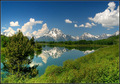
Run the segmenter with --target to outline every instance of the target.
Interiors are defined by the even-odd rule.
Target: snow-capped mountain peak
[[[80,35],[80,40],[96,40],[98,37],[86,32],[81,36]]]
[[[119,31],[115,32],[114,36],[115,35],[119,35]]]
[[[63,34],[62,31],[56,28],[54,28],[47,34],[54,36],[52,37],[56,37],[58,35],[62,35]]]
[[[91,37],[95,37],[95,36],[89,33],[85,32],[82,36]]]
[[[62,32],[62,31],[57,28],[54,28],[46,34],[45,35],[45,36],[54,37],[52,38],[56,39],[60,36],[64,35],[65,38],[65,36]]]

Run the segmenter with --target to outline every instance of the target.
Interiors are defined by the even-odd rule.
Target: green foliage
[[[8,42],[9,42],[9,38],[3,35],[1,35],[1,47],[6,47]]]
[[[58,66],[60,67],[53,65],[47,67],[45,72],[47,76],[48,75],[51,75],[56,74],[56,75],[62,72],[62,67]]]
[[[1,54],[1,62],[3,63],[5,60],[5,54]]]
[[[119,83],[119,44],[115,45],[114,45],[103,48],[98,49],[96,52],[89,54],[83,57],[81,57],[73,61],[74,60],[68,60],[64,62],[62,67],[53,65],[48,67],[47,68],[44,74],[40,77],[34,78],[26,82],[29,83]]]
[[[63,68],[67,70],[71,69],[75,69],[77,67],[75,67],[73,62],[75,61],[72,60],[66,60],[63,64]]]
[[[34,37],[33,36],[30,40],[31,45],[35,45]]]
[[[41,50],[42,49],[42,45],[38,44],[40,43],[35,43],[35,48],[37,48],[37,50]]]
[[[30,40],[22,34],[23,33],[19,31],[19,32],[11,37],[9,37],[9,41],[10,40],[7,45],[5,49],[5,53],[4,51],[5,57],[5,61],[3,62],[3,66],[4,64],[3,70],[9,72],[9,74],[7,78],[8,78],[8,80],[9,82],[9,77],[10,79],[12,74],[12,77],[16,77],[16,82],[18,78],[19,80],[22,76],[29,77],[27,78],[35,77],[38,73],[37,69],[36,68],[37,66],[30,67],[28,66],[31,62],[32,58],[33,60],[34,52],[34,47],[33,38]],[[7,79],[5,80],[6,82],[7,80]],[[30,56],[30,60],[29,58]]]
[[[72,41],[67,41],[63,42],[62,43],[70,45],[75,44],[93,44],[106,45],[112,45],[118,43],[118,40],[115,40],[119,38],[119,36],[112,36],[107,39],[98,40],[92,41],[93,40],[86,41],[86,40]],[[57,42],[60,43],[61,43],[61,42]]]
[[[92,43],[96,44],[105,45],[110,45],[117,44],[119,42],[118,38],[119,40],[119,35],[117,36],[112,36],[107,39],[97,40],[96,40]]]
[[[59,66],[51,65],[53,66],[48,66],[45,72],[42,76],[34,78],[25,77],[30,75],[27,74],[26,76],[22,75],[20,77],[16,78],[16,75],[11,75],[7,77],[4,81],[1,82],[6,83],[119,83],[119,36],[114,36],[107,39],[100,40],[96,41],[89,41],[83,40],[76,42],[59,42],[61,43],[65,43],[70,45],[74,43],[75,44],[91,44],[110,45],[103,48],[100,48],[93,53],[87,55],[74,60],[68,60],[63,63],[63,66]],[[17,54],[12,54],[14,53],[10,51],[8,51],[12,53],[9,55],[9,57]],[[35,67],[33,70],[36,70]],[[25,42],[29,42],[29,39],[28,41]],[[12,46],[12,43],[8,43],[11,44]],[[19,40],[16,41],[19,42]],[[17,43],[16,46],[18,46]],[[13,56],[16,57],[18,56]],[[12,60],[13,61],[16,59]],[[22,62],[24,63],[23,60]],[[23,57],[25,57],[24,55]],[[10,64],[9,66],[11,66]],[[37,71],[33,71],[35,72]],[[33,72],[32,74],[34,74]],[[37,45],[38,47],[38,44]],[[8,48],[9,50],[9,47]],[[22,58],[22,55],[21,56]]]
[[[21,57],[26,57],[31,54],[31,50],[32,52],[34,47],[33,48],[33,44],[32,46],[31,43],[27,37],[23,37],[25,36],[21,33],[23,32],[18,32],[18,33],[14,35],[11,37],[10,38],[10,43],[9,41],[7,48],[6,46],[5,53],[6,57],[17,58],[21,58],[19,57],[23,58]]]
[[[38,49],[38,50],[35,51],[37,57],[38,56],[42,53],[42,51]]]
[[[54,44],[55,42],[54,41],[50,41],[49,44]]]

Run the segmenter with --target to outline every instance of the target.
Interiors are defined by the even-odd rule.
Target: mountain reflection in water
[[[64,61],[68,60],[69,59],[73,59],[73,60],[85,55],[91,53],[95,51],[93,48],[89,50],[85,50],[85,48],[83,49],[84,48],[79,48],[75,49],[77,48],[71,48],[59,47],[53,46],[55,47],[45,46],[43,47],[42,48],[42,52],[37,51],[35,52],[34,57],[31,64],[29,65],[31,66],[38,65],[37,69],[39,70],[39,75],[42,75],[47,67],[48,66],[53,65],[62,66]]]
[[[46,63],[47,63],[47,59],[50,57],[53,57],[51,58],[55,59],[59,57],[61,57],[61,55],[65,52],[69,50],[65,48],[55,47],[51,48],[47,47],[44,48],[43,48],[42,52],[39,56],[38,54],[38,57],[41,57],[43,62]]]
[[[96,50],[87,50],[82,52],[85,54],[88,54],[94,52]]]
[[[28,56],[27,58],[23,58],[22,61],[25,60],[25,61],[27,60],[31,60],[31,62],[30,62],[28,67],[31,68],[35,66],[37,66],[36,68],[38,71],[39,76],[43,74],[44,74],[46,68],[49,66],[53,65],[62,66],[64,61],[71,59],[74,60],[83,56],[85,56],[85,55],[93,52],[97,49],[99,48],[93,48],[87,47],[89,48],[81,47],[73,47],[75,48],[71,47],[63,47],[51,46],[53,47],[49,46],[45,46],[41,48],[43,49],[42,50],[38,50],[34,52],[33,56]],[[3,61],[2,64],[1,68],[6,67],[3,65]]]

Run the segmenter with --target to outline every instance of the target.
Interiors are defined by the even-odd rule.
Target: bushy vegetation
[[[5,57],[3,59],[6,61],[2,61],[2,62],[4,66],[2,69],[4,71],[6,71],[10,73],[6,76],[9,76],[7,77],[8,79],[10,75],[11,76],[16,78],[16,80],[21,79],[22,75],[24,78],[22,78],[22,80],[26,78],[27,77],[29,78],[34,77],[38,74],[38,70],[35,68],[38,66],[31,66],[33,67],[27,66],[32,62],[31,60],[33,59],[34,55],[34,47],[35,43],[34,42],[34,38],[30,39],[30,40],[19,31],[19,32],[11,37],[9,37],[9,41],[6,46],[4,53]],[[10,80],[6,80],[4,81],[8,81]]]
[[[8,42],[9,42],[9,37],[7,37],[3,35],[1,35],[1,47],[6,47]]]
[[[64,62],[62,68],[61,66],[57,66],[53,65],[48,67],[47,68],[44,74],[40,77],[34,78],[27,81],[27,83],[119,83],[119,44],[115,45],[113,45],[108,47],[102,48],[101,48],[95,52],[90,54],[83,57],[81,57],[75,60],[68,60]]]
[[[7,45],[9,41],[9,37],[7,37],[3,35],[1,35],[1,53],[3,53],[5,49],[5,48]]]
[[[5,59],[5,53],[4,55],[5,48],[7,45],[9,41],[9,37],[7,37],[3,35],[1,35],[1,61],[2,63]]]
[[[18,68],[18,66],[14,67],[13,68],[8,70],[17,70],[18,73],[14,74],[12,74],[2,80],[2,83],[119,83],[119,36],[112,36],[114,37],[110,37],[110,38],[92,42],[98,44],[103,45],[103,43],[110,46],[105,46],[107,47],[97,49],[95,52],[79,58],[74,60],[68,60],[63,63],[63,66],[55,66],[57,65],[48,66],[45,72],[42,76],[39,77],[35,75],[36,73],[36,66],[31,72],[31,69],[26,67],[22,67],[27,61],[28,63],[28,59],[26,58],[27,59],[23,61],[21,60],[22,68]],[[9,63],[8,63],[9,61],[6,63],[4,64],[8,64],[7,66],[7,67],[11,67],[12,64],[15,64],[12,62],[13,60]],[[5,54],[8,55],[10,57],[17,57],[14,55],[18,55],[17,54],[10,53],[12,54]],[[27,57],[27,56],[28,54],[24,56],[22,53],[22,56],[16,56],[19,58],[23,57]],[[82,40],[81,43],[84,42],[88,42],[90,41],[86,41]],[[19,43],[20,39],[18,36],[19,40],[15,42]],[[8,49],[9,53],[11,50],[9,50],[10,48],[9,46]],[[20,46],[20,44],[16,44],[16,46]],[[30,77],[28,76],[33,76],[36,78]],[[12,47],[12,43],[10,43],[10,44]],[[31,55],[31,59],[33,58]],[[23,42],[21,45],[24,44]],[[16,50],[14,51],[17,53]],[[23,74],[27,73],[26,75]],[[77,42],[80,43],[80,41]],[[39,44],[38,48],[40,46]],[[25,70],[27,69],[28,71]],[[9,59],[8,57],[7,59]],[[21,72],[22,74],[20,74]],[[29,40],[28,41],[29,43]],[[18,71],[19,70],[21,71]]]

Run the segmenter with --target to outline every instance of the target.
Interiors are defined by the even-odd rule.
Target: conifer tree
[[[32,76],[35,76],[37,73],[36,66],[30,67],[27,66],[31,63],[31,61],[33,58],[34,55],[34,50],[33,41],[31,44],[31,40],[32,42],[33,40],[34,39],[30,40],[25,36],[23,34],[20,30],[19,32],[8,39],[10,40],[5,50],[5,54],[6,58],[5,56],[6,61],[2,64],[4,64],[4,70],[6,70],[11,73],[14,74],[18,73],[17,77],[21,77],[19,76],[26,74],[27,71],[28,74],[32,74]],[[29,59],[28,60],[29,55],[32,59]],[[33,74],[31,70],[34,70],[34,74]],[[28,73],[29,72],[31,73]]]

